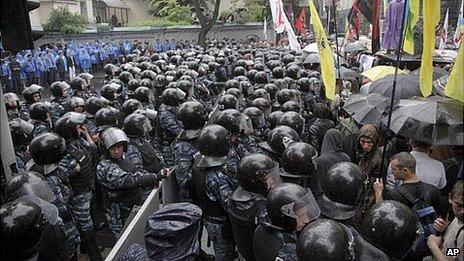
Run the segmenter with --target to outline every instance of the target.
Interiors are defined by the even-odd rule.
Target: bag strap
[[[417,200],[415,196],[407,189],[402,186],[398,187],[397,191],[404,197],[413,205],[417,202]]]

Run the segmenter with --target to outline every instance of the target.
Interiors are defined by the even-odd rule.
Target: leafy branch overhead
[[[85,21],[83,17],[79,14],[70,12],[70,10],[66,7],[60,7],[57,9],[53,9],[47,22],[43,27],[44,31],[49,32],[59,32],[65,34],[71,34],[82,33],[85,28]]]

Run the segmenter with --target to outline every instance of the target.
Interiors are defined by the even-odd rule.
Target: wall
[[[181,26],[177,27],[161,27],[135,31],[118,31],[82,34],[73,35],[47,34],[33,43],[37,46],[52,42],[59,42],[62,38],[67,42],[74,40],[77,42],[88,42],[98,40],[107,40],[111,39],[120,40],[147,40],[152,42],[156,39],[160,39],[163,43],[165,39],[188,40],[197,40],[200,27],[198,26]],[[243,25],[217,25],[212,28],[206,37],[221,39],[226,37],[230,39],[246,39],[247,36],[254,35],[258,36],[261,39],[263,39],[263,23],[250,23]],[[273,40],[276,38],[271,26],[268,26],[268,39]]]
[[[62,1],[56,0],[41,0],[40,3],[40,7],[37,9],[30,12],[31,20],[31,26],[43,24],[47,23],[49,17],[53,9],[57,9],[61,6],[67,6],[71,13],[80,13],[80,7],[79,2],[70,0],[69,1],[63,0]]]

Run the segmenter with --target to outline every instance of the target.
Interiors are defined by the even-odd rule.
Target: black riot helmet
[[[142,86],[152,89],[154,86],[153,81],[151,79],[145,78],[139,81],[139,87]]]
[[[180,78],[179,76],[179,81],[184,80],[188,81],[193,84],[195,81],[193,77],[189,75],[186,74],[182,75]],[[186,72],[190,72],[192,71],[188,71]]]
[[[274,79],[283,79],[285,77],[285,73],[283,68],[279,66],[272,69],[272,75]]]
[[[108,108],[103,108],[98,111],[95,115],[95,123],[100,131],[105,128],[113,126],[113,127],[118,125],[118,121],[120,117],[120,111],[112,107],[106,107]]]
[[[280,182],[279,172],[277,163],[267,156],[259,153],[255,153],[246,156],[242,158],[239,165],[237,174],[240,185],[244,190],[257,193],[261,193],[262,195],[266,196],[269,190],[270,190],[276,185]]]
[[[86,80],[80,77],[74,77],[70,82],[70,86],[72,90],[77,91],[84,91],[85,87],[86,86],[87,86]]]
[[[31,105],[29,109],[29,115],[32,120],[35,120],[45,122],[47,121],[50,115],[51,105],[50,103],[46,102],[36,102]]]
[[[281,105],[288,101],[295,101],[295,102],[299,101],[298,93],[293,90],[287,89],[282,89],[278,91],[276,95],[277,102]]]
[[[271,110],[271,106],[269,100],[268,100],[264,98],[256,98],[251,102],[251,106],[256,107],[262,111],[265,117],[266,117],[270,114]]]
[[[282,57],[282,61],[284,64],[288,64],[291,63],[295,61],[295,59],[294,55],[290,54],[286,54]]]
[[[162,89],[166,88],[167,82],[166,76],[162,75],[157,75],[155,79],[154,78],[154,82],[155,88]]]
[[[180,80],[178,81],[177,82],[177,88],[178,88],[187,94],[191,94],[191,91],[193,87],[193,85],[190,81],[186,80]]]
[[[70,88],[70,87],[66,82],[62,81],[56,81],[50,85],[50,90],[52,94],[55,98],[67,97],[68,96],[68,92]]]
[[[16,108],[20,108],[20,100],[16,93],[8,92],[9,93],[5,93],[3,96],[7,110],[16,109]]]
[[[235,88],[232,88],[228,89],[225,93],[225,94],[229,94],[235,96],[237,99],[238,100],[241,98],[242,94],[242,93],[239,89]]]
[[[370,209],[366,214],[363,221],[361,232],[356,241],[355,246],[355,254],[358,260],[372,260],[372,256],[382,256],[381,252],[383,252],[392,258],[403,259],[416,240],[417,223],[415,214],[405,205],[399,202],[387,200],[373,206]],[[385,260],[391,260],[390,258]]]
[[[98,110],[99,110],[108,106],[109,104],[109,102],[105,99],[100,98],[96,97],[91,97],[85,101],[85,112],[89,115],[90,115],[94,116]]]
[[[54,129],[56,133],[66,140],[67,141],[68,141],[79,138],[79,134],[76,128],[78,125],[83,124],[86,118],[84,114],[80,113],[72,112],[67,112],[61,117],[56,121]]]
[[[73,110],[77,107],[81,106],[81,107],[85,108],[85,102],[83,98],[77,97],[72,97],[69,102],[70,106]]]
[[[341,261],[352,260],[349,249],[350,245],[350,238],[348,234],[349,232],[339,223],[335,221],[327,219],[321,219],[307,225],[302,231],[298,238],[297,247],[296,251],[298,260],[304,261],[315,260]]]
[[[300,138],[297,132],[291,128],[287,126],[277,126],[269,132],[267,138],[266,142],[260,143],[261,147],[270,152],[277,155],[281,155],[287,146],[294,142],[300,141]]]
[[[119,92],[122,86],[115,83],[105,84],[101,89],[101,96],[110,101],[116,100],[117,98],[116,96]]]
[[[218,107],[220,110],[233,109],[237,109],[238,107],[238,101],[236,97],[230,94],[225,94],[221,96],[218,101]]]
[[[296,131],[300,136],[303,134],[305,125],[305,121],[303,117],[298,113],[293,111],[287,111],[289,112],[284,112],[280,117],[277,122],[277,125],[282,125],[290,127]]]
[[[65,153],[66,149],[66,144],[64,139],[55,133],[44,133],[39,135],[32,140],[30,145],[30,149],[31,155],[35,163],[39,165],[43,165],[57,163],[62,159]]]
[[[205,108],[201,103],[193,101],[185,102],[181,104],[176,114],[177,119],[183,123],[184,130],[197,130],[202,128],[205,124],[208,114]]]
[[[292,232],[296,230],[300,230],[304,224],[297,224],[297,213],[300,215],[306,215],[305,223],[311,222],[320,216],[320,210],[312,193],[310,190],[294,183],[282,183],[277,185],[271,190],[267,196],[266,207],[269,219],[272,224],[289,232]]]
[[[244,75],[240,75],[233,78],[235,79],[241,83],[242,85],[242,82],[246,82],[249,83],[249,79],[245,76]]]
[[[300,67],[297,65],[293,65],[289,66],[286,70],[286,76],[290,77],[291,79],[296,80],[298,77],[298,72],[300,71]]]
[[[251,96],[252,99],[261,98],[267,99],[269,101],[271,100],[270,97],[269,93],[264,89],[263,88],[259,88],[259,89],[254,90],[253,94]]]
[[[5,204],[0,207],[2,243],[2,259],[9,260],[31,260],[39,254],[37,253],[41,250],[40,244],[42,240],[44,218],[40,206],[28,200],[23,199],[19,199]]]
[[[267,84],[268,82],[268,76],[266,72],[262,71],[258,71],[258,73],[257,71],[254,77],[254,80],[256,84]]]
[[[153,93],[151,91],[148,87],[142,86],[136,89],[134,93],[134,98],[143,103],[145,103],[152,102],[154,99]]]
[[[215,124],[219,124],[225,128],[233,134],[241,134],[248,135],[252,133],[253,131],[252,123],[250,117],[234,109],[226,109],[220,113],[218,117],[215,122]]]
[[[267,118],[269,122],[270,126],[271,129],[275,128],[278,124],[278,119],[279,121],[280,117],[283,113],[282,111],[274,111],[270,113]]]
[[[301,112],[301,108],[300,104],[294,101],[286,101],[281,107],[282,112],[295,112],[299,114]]]
[[[356,214],[363,199],[364,195],[366,176],[357,165],[350,162],[340,162],[331,167],[321,182],[324,193],[319,200],[319,204],[322,212],[326,217],[336,220],[346,220],[351,218]]]
[[[31,86],[25,88],[22,92],[22,94],[26,103],[31,104],[35,102],[37,101],[34,99],[34,95],[38,93],[41,98],[41,92],[43,89],[44,88],[36,84],[32,84]]]
[[[5,193],[6,197],[8,201],[12,201],[19,198],[23,196],[34,196],[39,198],[50,203],[57,199],[56,198],[50,186],[42,174],[34,171],[28,171],[20,175],[16,175],[11,178],[8,182]]]
[[[314,170],[314,166],[313,162],[317,156],[317,151],[310,145],[304,142],[294,142],[287,147],[284,151],[282,155],[282,167],[286,171],[280,174],[284,182],[291,182],[299,184],[303,186],[309,183]]]
[[[264,114],[259,108],[255,107],[248,107],[243,110],[243,113],[247,115],[251,118],[252,124],[254,129],[261,127],[265,124],[265,119]]]
[[[112,127],[105,129],[101,134],[101,138],[99,141],[99,148],[100,146],[102,152],[105,156],[109,157],[109,155],[108,150],[112,147],[119,144],[122,144],[124,148],[124,151],[127,151],[127,147],[128,139],[125,133],[125,132],[118,128],[114,127]]]
[[[136,99],[129,99],[125,101],[122,106],[122,112],[125,114],[123,115],[128,115],[139,109],[143,109],[142,103]]]
[[[117,70],[118,70],[117,66],[116,66],[113,64],[109,63],[104,66],[104,71],[106,75],[110,76],[114,76]]]
[[[157,75],[154,71],[150,70],[144,70],[141,74],[141,78],[144,79],[149,79],[153,81],[156,77]]]
[[[127,84],[127,86],[128,90],[133,92],[134,91],[139,87],[139,82],[141,82],[137,79],[131,79]]]
[[[238,67],[235,67],[233,71],[233,75],[234,77],[238,76],[242,75],[240,76],[245,76],[246,74],[246,70],[245,68],[241,66],[236,66]]]
[[[309,79],[309,78],[304,77],[297,80],[297,85],[299,86],[299,90],[303,92],[308,92],[310,91],[311,83]]]
[[[200,156],[198,161],[196,162],[196,166],[201,168],[221,166],[227,161],[227,157],[229,150],[230,132],[220,125],[213,124],[207,126],[203,128],[198,138],[198,147],[200,152]]]
[[[16,147],[14,148],[21,147],[28,145],[29,141],[29,136],[32,132],[34,128],[34,125],[29,122],[19,118],[14,118],[16,119],[12,119],[9,123],[11,136],[12,137],[13,145]]]
[[[133,76],[130,72],[126,71],[124,71],[119,74],[118,79],[120,79],[124,84],[128,84],[129,81],[135,78]]]
[[[230,88],[235,88],[239,89],[240,88],[240,84],[238,80],[234,79],[230,79],[232,80],[228,80],[225,84],[225,90],[232,89]]]
[[[181,104],[185,99],[186,97],[186,93],[181,90],[177,88],[168,88],[163,91],[161,97],[163,104],[170,106],[177,106]]]
[[[84,72],[82,73],[81,73],[77,76],[85,80],[86,84],[86,86],[90,86],[91,85],[91,81],[94,77],[93,75],[89,73]]]
[[[258,62],[253,65],[253,69],[256,69],[258,71],[264,71],[265,69],[265,65],[263,63],[259,62]]]
[[[145,115],[133,113],[127,116],[124,121],[123,128],[124,132],[126,133],[128,137],[143,137],[153,129],[149,120]]]
[[[276,94],[279,89],[276,85],[272,83],[267,83],[269,84],[266,84],[263,88],[268,92],[271,99],[271,100],[275,100],[275,98]]]
[[[255,76],[258,71],[254,69],[249,70],[246,74],[246,77],[249,79],[250,83],[254,84],[255,82]]]

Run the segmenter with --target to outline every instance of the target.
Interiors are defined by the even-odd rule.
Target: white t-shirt
[[[430,184],[436,186],[439,190],[446,186],[446,175],[444,166],[441,162],[429,157],[426,153],[415,151],[411,151],[410,153],[416,160],[416,169],[415,167],[416,174],[420,179],[422,181]]]
[[[460,253],[458,256],[454,257],[453,256],[453,260],[463,260],[463,256],[464,246],[463,248],[464,240],[464,232],[462,229],[458,235],[459,230],[463,225],[464,227],[464,223],[459,223],[458,219],[454,218],[452,222],[448,225],[448,228],[447,228],[443,238],[443,246],[442,251],[446,256],[446,253],[447,249],[452,248],[460,248]]]

